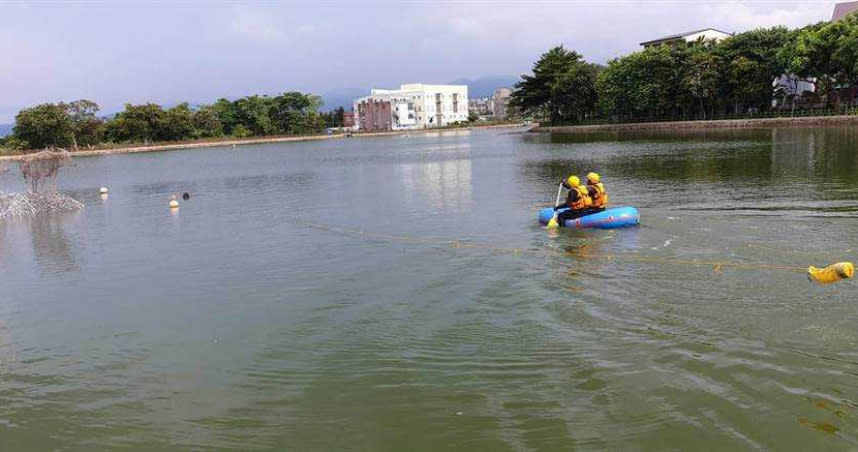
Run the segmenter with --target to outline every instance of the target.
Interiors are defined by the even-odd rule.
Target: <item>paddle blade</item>
[[[547,228],[552,229],[557,228],[559,225],[556,218],[556,214],[548,223]]]

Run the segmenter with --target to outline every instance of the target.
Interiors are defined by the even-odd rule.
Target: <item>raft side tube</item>
[[[621,207],[611,208],[601,212],[566,221],[564,225],[565,227],[581,229],[588,228],[607,229],[611,229],[634,226],[640,224],[640,214],[636,208],[629,206]],[[554,214],[554,210],[549,207],[541,210],[538,217],[540,223],[544,225],[550,221]],[[562,212],[569,209],[561,209],[557,212]]]

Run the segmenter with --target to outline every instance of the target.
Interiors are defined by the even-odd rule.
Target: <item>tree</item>
[[[13,135],[9,135],[5,137],[0,137],[0,154],[7,153],[14,153],[17,151],[25,150],[29,144]]]
[[[26,155],[18,161],[19,168],[24,178],[29,193],[56,193],[56,181],[59,169],[68,164],[71,160],[70,154],[64,150],[59,151],[49,150],[45,150],[40,152],[32,153]]]
[[[233,134],[233,129],[241,123],[238,114],[237,109],[235,104],[227,99],[221,98],[216,101],[215,104],[211,105],[211,109],[220,123],[224,134],[230,135]]]
[[[101,141],[104,121],[97,117],[96,115],[100,109],[97,103],[89,100],[81,99],[66,104],[62,104],[67,110],[71,118],[73,125],[73,146],[76,150],[79,145],[89,146],[93,146]]]
[[[596,64],[574,64],[569,70],[558,77],[553,88],[554,94],[554,101],[560,117],[578,123],[583,122],[587,114],[594,112],[597,101],[596,81],[601,68]]]
[[[286,92],[272,99],[271,116],[271,120],[276,126],[279,133],[285,134],[300,133],[305,127],[304,120],[311,108],[311,99],[307,96],[298,92]]]
[[[345,111],[344,107],[340,106],[335,110],[333,112],[335,116],[334,117],[334,126],[337,127],[344,127],[344,117]]]
[[[694,47],[688,61],[688,69],[683,80],[683,87],[699,102],[700,114],[704,120],[707,116],[707,104],[711,107],[711,102],[716,93],[718,86],[720,71],[720,58],[711,51],[711,46],[708,44]],[[768,85],[771,86],[771,80]]]
[[[832,32],[832,23],[821,22],[817,24],[808,26],[796,32],[795,38],[784,45],[779,52],[779,57],[789,73],[812,82],[815,87],[815,91],[826,99],[826,104],[829,104],[833,87],[840,76],[838,65],[834,58],[837,47],[837,34]]]
[[[159,141],[171,141],[182,140],[190,138],[194,135],[194,114],[191,110],[188,103],[182,103],[163,112],[156,123],[154,133]]]
[[[74,141],[74,123],[65,105],[46,103],[30,108],[22,110],[16,115],[13,133],[16,138],[25,142],[28,148],[62,147],[71,145]]]
[[[140,142],[147,143],[158,137],[164,120],[164,112],[161,106],[156,104],[149,103],[138,105],[126,104],[124,111],[120,113],[112,120],[107,123],[105,133],[112,140],[116,142]]]
[[[833,78],[837,81],[841,88],[853,88],[858,87],[858,14],[852,13],[844,18],[825,27],[820,30],[821,39],[834,43],[831,58],[831,69],[833,73]]]
[[[219,116],[217,105],[204,105],[193,112],[192,120],[194,129],[194,137],[198,138],[215,137],[223,135],[223,125]]]
[[[762,28],[738,34],[710,48],[720,62],[727,62],[725,70],[721,73],[720,92],[723,98],[730,101],[734,110],[738,112],[741,108],[750,106],[761,109],[771,108],[773,95],[773,82],[788,71],[787,65],[782,56],[782,48],[795,39],[795,33],[784,27],[767,28]]]
[[[739,113],[750,103],[757,104],[754,100],[760,98],[759,86],[747,81],[757,78],[761,71],[759,63],[744,56],[740,56],[730,61],[727,65],[726,71],[723,75],[724,83],[722,86],[722,93],[726,99],[730,100],[731,107],[734,112]],[[767,88],[771,92],[771,80]]]
[[[521,110],[523,114],[536,115],[547,114],[552,125],[565,121],[579,121],[592,110],[595,104],[595,83],[597,71],[589,64],[582,60],[582,56],[576,52],[567,50],[562,45],[553,48],[543,54],[533,67],[533,75],[523,75],[521,81],[516,84],[510,102],[512,106]],[[572,101],[578,95],[584,95],[585,99]]]
[[[259,96],[255,95],[236,100],[234,103],[234,112],[239,124],[243,125],[245,129],[255,136],[273,135],[278,132],[278,128],[272,120],[271,115],[273,100],[267,96]]]
[[[479,116],[476,112],[472,111],[469,111],[468,116],[468,122],[471,123],[475,122],[479,120]]]
[[[682,82],[686,69],[686,45],[656,46],[610,61],[607,67],[599,74],[596,85],[600,110],[606,115],[615,119],[636,118],[660,118],[682,115],[685,107],[685,94],[682,88]]]

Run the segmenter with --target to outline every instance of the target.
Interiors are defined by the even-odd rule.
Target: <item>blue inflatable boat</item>
[[[566,221],[563,226],[575,229],[593,228],[604,229],[611,229],[634,226],[640,224],[640,215],[636,208],[632,207],[618,207],[616,208],[611,208],[599,213],[589,215]],[[539,223],[546,225],[550,221],[554,214],[554,209],[549,207],[541,210],[539,213]],[[560,213],[568,209],[560,209]]]

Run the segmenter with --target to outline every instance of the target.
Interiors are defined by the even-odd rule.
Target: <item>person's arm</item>
[[[597,196],[597,192],[596,188],[592,186],[588,186],[588,194],[591,198],[595,198]]]
[[[555,207],[555,211],[563,208],[567,208],[573,205],[575,201],[577,201],[579,194],[576,190],[570,190],[567,199],[566,203]]]

